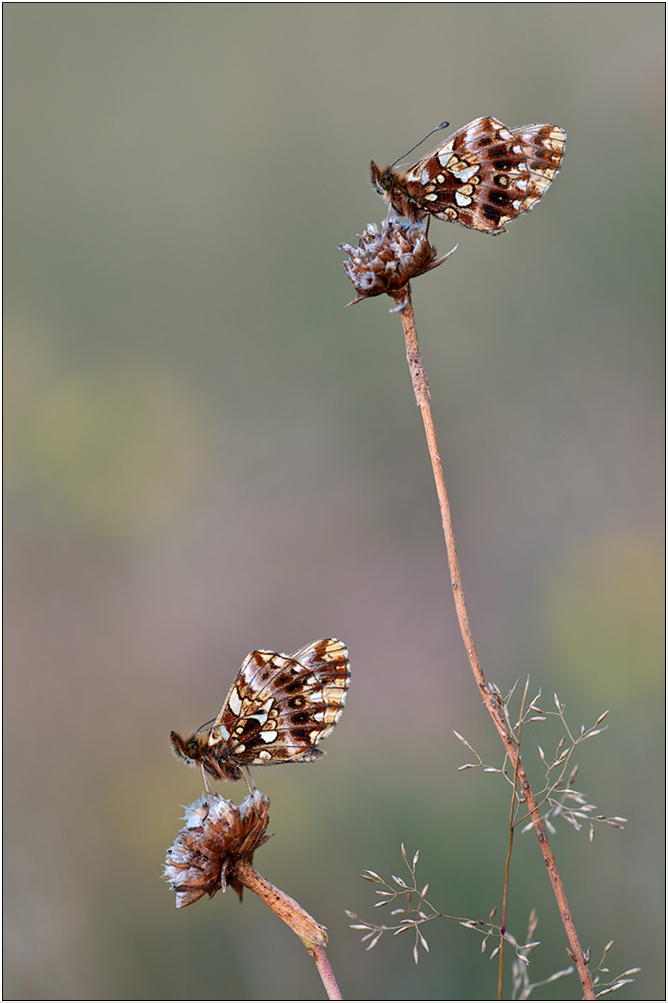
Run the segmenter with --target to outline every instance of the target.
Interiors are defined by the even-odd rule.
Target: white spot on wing
[[[229,706],[233,713],[238,717],[240,713],[242,704],[237,688],[233,686],[229,699]]]
[[[452,169],[451,173],[463,182],[466,183],[478,173],[479,165],[475,163],[475,165]]]

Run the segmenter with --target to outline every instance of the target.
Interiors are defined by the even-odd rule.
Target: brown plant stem
[[[326,929],[316,921],[293,899],[268,881],[254,869],[247,860],[240,858],[235,862],[234,872],[239,881],[260,897],[298,936],[314,959],[329,1000],[343,1000],[342,996],[324,950],[327,939]]]
[[[406,346],[406,353],[416,401],[421,410],[440,508],[455,605],[461,633],[471,668],[483,700],[501,738],[507,755],[515,771],[535,829],[571,949],[571,955],[576,964],[586,1001],[596,999],[591,978],[568,905],[565,892],[541,817],[538,805],[531,789],[517,749],[497,707],[493,693],[486,683],[473,638],[465,602],[450,509],[429,399],[430,391],[419,348],[409,284],[401,296],[402,307],[401,314]]]

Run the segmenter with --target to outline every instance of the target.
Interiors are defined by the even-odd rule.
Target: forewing
[[[423,211],[468,227],[490,233],[503,232],[505,224],[524,211],[529,173],[521,141],[501,122],[490,117],[475,120],[457,132],[408,171],[406,176],[407,190]]]

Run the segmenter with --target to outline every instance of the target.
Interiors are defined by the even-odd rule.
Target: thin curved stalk
[[[486,683],[474,641],[465,601],[450,508],[430,403],[429,386],[419,347],[409,285],[402,293],[402,307],[400,313],[404,332],[407,358],[417,404],[421,411],[440,509],[456,612],[462,637],[472,671],[483,700],[501,738],[506,753],[513,767],[532,820],[571,949],[571,955],[576,965],[586,1001],[596,999],[589,970],[568,905],[564,888],[539,810],[521,761],[518,750],[498,710],[493,693]]]

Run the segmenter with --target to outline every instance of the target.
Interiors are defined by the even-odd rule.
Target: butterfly
[[[198,766],[213,778],[236,781],[242,778],[241,767],[291,762],[311,762],[324,754],[315,746],[330,733],[341,717],[350,679],[349,657],[345,645],[337,639],[329,638],[316,641],[289,655],[263,650],[252,651],[245,659],[231,687],[218,717],[202,726],[186,740],[172,731],[171,744],[174,754],[191,766]]]
[[[396,170],[394,164],[382,170],[371,160],[370,183],[396,214],[415,222],[433,216],[490,234],[505,232],[505,224],[533,207],[545,193],[560,168],[566,141],[566,133],[558,126],[546,124],[528,125],[511,130],[495,118],[483,117],[470,122],[405,171]]]

